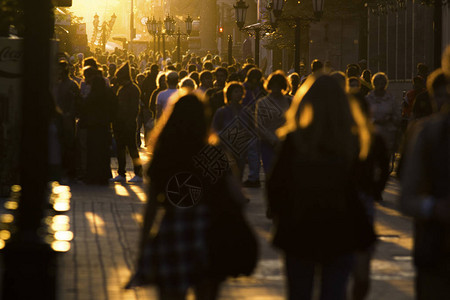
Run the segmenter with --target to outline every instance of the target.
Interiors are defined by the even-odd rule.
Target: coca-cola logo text
[[[8,46],[1,49],[0,50],[0,62],[14,61],[18,61],[22,58],[23,54],[24,53],[20,50],[15,50]]]

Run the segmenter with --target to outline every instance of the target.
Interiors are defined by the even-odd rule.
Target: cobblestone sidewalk
[[[145,201],[144,184],[133,185],[116,183],[108,186],[91,186],[76,184],[71,186],[72,196],[70,213],[71,229],[74,233],[74,239],[71,244],[71,250],[61,256],[59,264],[59,298],[66,300],[113,300],[156,299],[155,292],[152,288],[129,290],[123,288],[134,269],[139,231],[139,224],[142,220],[142,212]],[[400,188],[395,180],[391,180],[384,193],[384,203],[377,206],[376,225],[380,240],[377,246],[372,264],[372,288],[368,300],[382,299],[409,300],[413,299],[413,269],[411,265],[411,221],[401,215],[395,208],[395,203]],[[227,281],[222,290],[220,299],[272,300],[284,299],[284,278],[279,254],[269,245],[270,229],[270,221],[265,218],[265,207],[262,189],[249,189],[245,191],[251,200],[247,208],[248,217],[259,237],[261,248],[261,258],[255,274],[249,278],[240,278]]]

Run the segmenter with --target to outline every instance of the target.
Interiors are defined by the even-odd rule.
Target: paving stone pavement
[[[71,226],[74,236],[70,251],[60,256],[59,264],[59,299],[70,300],[106,300],[157,299],[153,288],[141,288],[127,291],[123,288],[134,269],[139,231],[139,224],[142,220],[142,212],[145,201],[145,184],[132,185],[115,183],[108,186],[90,186],[79,184],[71,185],[72,196],[70,213]],[[377,206],[376,226],[380,239],[377,245],[372,264],[372,287],[368,300],[383,299],[408,300],[413,299],[413,283],[414,271],[411,264],[411,220],[401,215],[396,208],[396,199],[399,193],[398,183],[392,177],[385,191],[383,204]],[[262,188],[244,190],[251,200],[246,210],[249,219],[259,237],[261,248],[261,257],[255,274],[251,277],[228,280],[222,288],[220,299],[265,300],[275,300],[284,299],[284,279],[280,255],[269,245],[271,222],[265,218],[265,207]],[[112,167],[117,167],[113,159]]]

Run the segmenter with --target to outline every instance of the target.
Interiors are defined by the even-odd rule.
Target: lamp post
[[[180,63],[181,63],[181,35],[190,35],[192,31],[192,25],[193,19],[188,15],[184,22],[185,22],[186,30],[186,34],[180,32],[180,28],[178,26],[178,30],[176,34],[177,36],[177,62]]]
[[[242,0],[238,0],[235,5],[232,6],[235,8],[236,22],[237,25],[239,29],[242,29],[245,23],[246,15],[247,10],[249,6]]]
[[[246,15],[247,10],[249,6],[242,0],[238,0],[234,6],[233,7],[235,8],[236,22],[237,25],[240,30],[244,30],[251,34],[253,31],[253,33],[255,37],[255,62],[256,66],[259,66],[259,57],[260,37],[260,33],[262,30],[262,24],[258,23],[254,24],[244,27]]]
[[[157,42],[156,39],[158,27],[157,27],[158,25],[156,20],[154,16],[152,19],[149,19],[148,17],[146,24],[147,30],[149,33],[149,34],[153,35],[154,49],[153,54],[154,52],[154,58],[156,58],[156,46]]]
[[[233,40],[231,35],[228,35],[228,65],[233,65],[233,57],[232,53],[233,49]]]
[[[174,18],[168,15],[164,21],[166,30],[165,34],[171,36],[177,36],[177,62],[181,64],[181,36],[184,35],[190,35],[192,31],[192,25],[193,19],[189,16],[185,19],[186,33],[182,33],[179,27],[178,28],[176,32],[175,31],[175,22]]]
[[[163,53],[163,57],[164,61],[166,59],[165,44],[165,36],[168,35],[172,35],[174,31],[174,19],[168,15],[167,15],[165,19],[164,20],[164,24],[165,30],[162,31],[162,41]]]
[[[156,24],[158,41],[158,46],[157,50],[159,54],[161,51],[160,43],[161,43],[162,27],[162,21],[160,20],[158,20]]]
[[[188,16],[185,20],[185,23],[187,35],[190,35],[192,31],[192,28],[193,20],[190,16],[189,14]]]
[[[295,70],[298,74],[300,71],[300,48],[301,26],[302,22],[307,21],[319,21],[323,14],[324,0],[312,0],[312,3],[314,15],[315,16],[310,18],[306,17],[291,16],[289,17],[281,17],[283,10],[285,0],[272,0],[272,3],[270,7],[272,13],[276,20],[272,21],[275,25],[277,21],[295,21],[295,49],[294,64]]]

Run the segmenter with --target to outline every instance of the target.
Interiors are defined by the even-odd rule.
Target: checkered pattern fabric
[[[193,286],[205,271],[207,264],[207,256],[206,232],[208,224],[208,208],[203,205],[199,205],[188,209],[178,208],[174,208],[167,211],[160,226],[158,234],[152,242],[151,247],[146,247],[144,256],[154,262],[155,272],[155,280],[157,284],[167,290],[178,291],[182,293],[186,292],[188,288]]]

